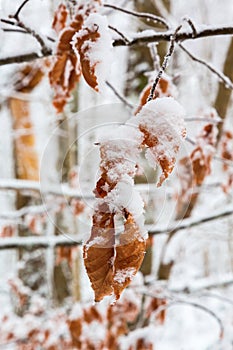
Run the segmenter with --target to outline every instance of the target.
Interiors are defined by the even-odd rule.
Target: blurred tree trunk
[[[225,84],[221,82],[219,82],[218,90],[216,98],[214,104],[214,106],[218,114],[223,121],[224,121],[225,117],[226,117],[230,101],[232,90],[228,88],[226,88]],[[230,78],[231,81],[233,81],[233,63],[232,65],[233,59],[233,39],[231,39],[226,56],[226,58],[224,64],[223,71],[226,76]],[[222,131],[224,124],[225,123],[219,123],[218,126],[219,130],[218,141],[221,137]]]
[[[58,140],[59,154],[59,158],[57,164],[57,168],[61,176],[60,182],[69,184],[71,172],[77,165],[78,160],[77,141],[77,122],[75,117],[70,119],[64,114],[64,118],[59,122],[61,133]],[[80,296],[79,266],[80,262],[79,263],[80,255],[78,254],[74,254],[73,261],[63,260],[60,262],[55,264],[54,269],[54,279],[53,283],[54,289],[53,295],[55,304],[62,304],[65,298],[72,294],[75,301],[79,300]],[[72,221],[67,228],[66,216],[64,212],[57,214],[55,235],[63,234],[61,232],[72,233],[77,232],[75,218],[72,218]],[[77,90],[74,91],[72,101],[69,105],[71,112],[74,113],[78,111],[78,95]],[[72,253],[71,258],[72,260]]]
[[[16,179],[39,181],[39,165],[38,156],[35,148],[36,146],[36,141],[33,131],[33,124],[31,120],[30,109],[30,102],[23,98],[9,98],[9,106],[12,118],[12,122],[14,134],[14,148],[15,170],[15,175]],[[28,248],[19,250],[19,259],[24,263],[18,272],[22,282],[33,290],[37,290],[45,283],[45,279],[43,273],[45,267],[44,250],[36,250]],[[15,91],[22,94],[26,93],[27,97],[34,88],[34,87],[38,85],[43,76],[43,70],[38,66],[33,64],[25,66],[22,70],[18,71],[19,78],[15,83]],[[19,192],[17,192],[16,203],[16,209],[20,209],[30,204],[36,205],[39,200],[33,199],[29,196],[23,195]],[[20,224],[18,227],[18,236],[24,236],[33,235],[30,229]]]

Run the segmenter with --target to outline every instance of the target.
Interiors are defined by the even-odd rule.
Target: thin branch
[[[182,27],[182,25],[180,25],[175,31],[173,35],[171,36],[170,45],[167,53],[164,58],[162,65],[159,71],[151,88],[150,93],[148,97],[147,102],[151,101],[154,97],[154,93],[158,83],[163,74],[167,67],[169,60],[172,55],[174,51],[175,45],[176,36],[179,31]]]
[[[224,35],[233,35],[233,27],[231,26],[224,26],[218,27],[210,26],[206,26],[206,28],[204,29],[197,30],[197,34],[194,38],[193,33],[191,30],[190,32],[186,31],[180,31],[177,35],[175,40],[176,42],[193,39],[194,40],[201,38],[217,36]],[[165,41],[169,42],[173,33],[170,29],[169,31],[163,32],[155,32],[155,33],[151,35],[147,35],[143,36],[141,35],[132,39],[127,45],[127,46],[131,46],[148,43]],[[119,39],[114,41],[113,46],[126,46],[125,42],[121,39]]]
[[[169,26],[167,22],[164,18],[148,13],[143,13],[137,12],[120,7],[110,4],[105,3],[103,6],[109,8],[113,9],[117,11],[123,12],[123,13],[131,15],[139,18],[143,18],[147,20],[151,20],[155,22],[163,24],[166,28],[167,29],[169,29]]]
[[[223,123],[223,122],[220,118],[218,119],[207,118],[191,117],[187,117],[189,118],[184,118],[185,122],[191,122],[195,121],[200,122],[206,122],[212,124],[216,124]]]
[[[29,237],[19,237],[1,238],[0,241],[0,250],[9,249],[15,249],[31,247],[36,248],[45,248],[61,246],[75,246],[82,245],[82,241],[77,239],[76,237],[72,236],[58,235],[60,236],[38,236],[40,237],[35,236]]]
[[[183,20],[187,22],[191,29],[193,34],[193,38],[196,37],[197,33],[197,32],[196,28],[194,24],[190,18],[184,17]]]
[[[220,212],[207,217],[204,217],[197,220],[184,219],[181,224],[164,228],[163,227],[159,228],[154,227],[150,225],[148,230],[150,234],[155,235],[162,234],[175,233],[183,230],[201,225],[205,223],[224,218],[233,215],[233,208],[231,207],[228,209]]]
[[[25,25],[23,21],[20,20],[19,15],[21,11],[28,2],[30,0],[24,0],[22,4],[19,7],[15,14],[8,17],[16,20],[14,21],[16,22],[12,21],[1,19],[1,22],[9,24],[13,26],[16,26],[23,29],[24,30],[29,34],[35,38],[41,47],[41,51],[43,55],[46,55],[51,52],[51,49],[47,47],[42,37],[32,29],[26,25]]]
[[[22,29],[13,29],[7,28],[3,28],[1,29],[5,32],[20,33],[25,34],[29,34],[29,33]]]
[[[131,103],[126,100],[125,97],[120,94],[110,82],[107,81],[105,82],[107,86],[111,89],[121,102],[122,102],[128,107],[131,109],[135,108],[134,107]]]
[[[200,38],[217,36],[222,35],[233,35],[233,27],[215,27],[211,26],[207,28],[197,31],[197,35],[193,38],[193,33],[191,32],[184,31],[177,33],[175,41],[177,42],[192,39],[192,40]],[[118,46],[131,46],[135,45],[152,43],[157,42],[167,41],[169,42],[173,33],[170,31],[163,33],[156,33],[152,35],[148,35],[136,37],[132,39],[128,44],[122,39],[118,39],[113,42],[113,46],[117,47]],[[41,56],[34,52],[22,55],[18,55],[10,57],[4,58],[0,58],[0,66],[8,64],[19,63],[32,61],[36,59],[41,58],[52,55],[52,50],[48,49],[48,51]]]
[[[24,24],[22,21],[18,21],[17,24],[20,28],[24,29],[26,32],[34,37],[40,45],[41,47],[41,51],[43,55],[46,55],[50,53],[51,51],[51,49],[47,47],[47,46],[41,36],[32,29]]]
[[[199,58],[194,55],[186,48],[180,43],[179,42],[179,46],[192,60],[197,62],[201,64],[211,71],[214,74],[224,83],[227,88],[232,89],[233,89],[233,82],[225,75],[210,64],[203,60]]]
[[[0,22],[14,26],[17,24],[13,21],[7,20],[2,18],[1,17]]]
[[[42,56],[37,53],[34,52],[26,54],[13,56],[2,58],[0,58],[0,66],[6,65],[8,64],[21,63],[35,61],[33,60],[39,59],[52,55],[52,50],[51,50],[43,54]]]
[[[43,196],[47,196],[51,195],[57,197],[63,197],[71,199],[94,199],[94,195],[92,193],[88,194],[85,191],[85,194],[80,193],[79,194],[77,189],[68,187],[63,184],[61,184],[55,187],[53,187],[47,190],[43,189],[43,188],[39,182],[35,181],[23,180],[19,180],[15,179],[9,180],[10,179],[4,180],[2,179],[0,182],[0,191],[12,190],[15,191],[34,192]]]
[[[154,311],[153,316],[156,318],[162,311],[166,310],[171,307],[179,305],[179,304],[184,305],[188,305],[201,310],[208,314],[216,320],[219,326],[220,330],[219,334],[219,338],[222,338],[224,333],[224,327],[222,321],[216,314],[216,313],[205,306],[201,304],[194,302],[186,300],[178,299],[176,299],[164,305],[161,305],[158,309]],[[146,292],[145,295],[153,298],[156,297],[153,293],[150,293]]]
[[[16,19],[17,20],[19,20],[19,15],[24,6],[28,3],[26,2],[29,2],[29,0],[24,0],[23,2],[19,7],[16,12],[12,17]]]
[[[182,287],[168,289],[169,292],[174,293],[179,293],[177,294],[184,293],[191,294],[198,293],[203,290],[215,289],[216,288],[226,287],[232,284],[233,284],[233,275],[231,274],[226,274],[225,276],[221,276],[221,278],[211,277],[206,278],[193,281],[191,285],[182,286]]]
[[[126,44],[130,42],[130,40],[121,32],[116,28],[110,25],[108,25],[108,28],[115,32],[124,40]]]
[[[233,306],[233,300],[223,296],[210,292],[206,293],[207,292],[203,293],[199,296],[202,297],[214,298],[229,304]]]

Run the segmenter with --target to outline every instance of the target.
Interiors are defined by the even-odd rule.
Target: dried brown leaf
[[[54,14],[54,20],[53,18],[52,28],[58,33],[63,29],[65,28],[68,17],[68,11],[65,5],[61,3],[58,7]]]
[[[129,216],[124,226],[124,232],[120,236],[119,243],[116,247],[116,255],[114,263],[114,280],[113,284],[114,292],[116,299],[117,300],[120,296],[122,292],[130,283],[132,279],[138,271],[142,263],[145,254],[146,246],[146,240],[143,239],[140,233],[140,231],[132,216]]]

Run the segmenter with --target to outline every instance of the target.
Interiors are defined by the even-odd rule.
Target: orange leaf
[[[53,29],[58,33],[66,26],[66,22],[68,17],[68,12],[66,7],[64,4],[60,4],[58,8],[55,12],[53,21],[52,26]]]
[[[95,27],[93,32],[92,30],[94,29],[86,28],[83,31],[83,35],[81,35],[76,37],[75,46],[80,56],[80,61],[81,65],[82,73],[85,79],[89,86],[90,86],[97,91],[98,91],[98,87],[97,78],[95,74],[95,68],[96,64],[92,64],[90,60],[91,59],[88,59],[87,53],[90,49],[93,43],[96,42],[100,35],[96,28]]]
[[[99,301],[103,299],[104,296],[112,294],[113,290],[112,285],[113,277],[114,269],[113,271],[114,248],[115,239],[114,234],[115,234],[114,223],[114,215],[110,213],[109,208],[105,205],[100,206],[96,212],[93,217],[93,224],[91,236],[87,243],[84,246],[84,260],[85,266],[95,294],[95,301]]]
[[[121,293],[130,283],[135,274],[137,273],[141,265],[144,258],[146,247],[146,241],[141,237],[140,231],[133,218],[129,216],[124,226],[124,232],[120,236],[119,243],[116,247],[116,255],[114,263],[114,280],[113,284],[114,292],[116,299],[119,299]]]

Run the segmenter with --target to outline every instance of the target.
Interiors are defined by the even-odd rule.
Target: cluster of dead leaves
[[[175,156],[179,149],[180,141],[185,135],[185,130],[183,126],[183,110],[177,102],[169,98],[152,100],[139,112],[137,116],[132,118],[136,122],[137,138],[134,143],[128,143],[125,147],[127,150],[122,152],[123,146],[122,139],[105,141],[100,144],[100,153],[101,161],[100,165],[101,175],[96,185],[95,192],[97,199],[94,214],[92,220],[92,226],[91,235],[84,247],[84,263],[95,294],[95,301],[101,301],[104,296],[114,294],[117,301],[120,296],[121,292],[127,287],[141,266],[144,257],[146,246],[146,235],[139,226],[134,215],[128,208],[124,207],[119,208],[116,197],[110,195],[116,190],[120,181],[126,177],[133,180],[136,173],[136,163],[132,162],[134,167],[129,166],[129,157],[140,152],[143,148],[147,148],[147,152],[150,150],[155,157],[154,165],[158,162],[164,172],[160,180],[160,185],[168,176],[174,167],[175,161]],[[174,119],[179,128],[174,131],[172,123],[166,122],[172,105],[182,115],[172,115],[169,121]],[[116,234],[115,219],[120,215],[123,222],[123,227],[117,240]],[[161,106],[164,109],[161,116],[159,112]],[[158,127],[162,122],[163,128]],[[153,122],[158,128],[151,125]],[[154,118],[158,118],[157,122]],[[128,150],[131,147],[132,151]],[[127,122],[125,125],[127,129]]]
[[[202,185],[205,179],[211,172],[211,165],[214,154],[216,149],[217,135],[218,131],[216,126],[213,122],[204,126],[197,138],[195,146],[189,157],[185,157],[180,160],[179,167],[179,176],[181,184],[181,192],[179,195],[177,210],[177,218],[183,218],[189,217],[195,204],[198,197],[198,192],[195,190],[197,187]],[[216,113],[211,113],[209,117],[214,117]]]
[[[118,350],[121,346],[120,336],[127,340],[128,349],[147,350],[154,349],[154,345],[151,339],[147,337],[147,333],[143,331],[148,325],[148,320],[159,305],[154,298],[150,298],[146,304],[144,312],[141,314],[143,305],[142,300],[142,295],[138,294],[132,289],[127,289],[120,300],[113,305],[107,303],[94,305],[77,303],[67,312],[62,309],[51,310],[48,312],[46,300],[38,296],[29,293],[18,280],[12,281],[10,283],[12,290],[19,298],[21,304],[29,304],[28,310],[24,313],[24,317],[19,317],[14,314],[1,316],[1,330],[0,339],[1,343],[13,342],[17,342],[17,349],[24,350],[33,350],[38,347],[47,350],[54,350],[60,348],[64,349],[91,350]],[[23,326],[24,332],[24,338],[18,338],[19,331]],[[138,321],[143,322],[143,328],[138,328]],[[145,316],[145,319],[140,319],[141,315]],[[127,339],[133,334],[132,338]],[[30,338],[30,342],[26,341]],[[136,333],[140,330],[139,334]]]
[[[58,33],[58,42],[55,57],[49,75],[50,83],[55,92],[53,102],[53,104],[58,113],[62,112],[66,103],[82,74],[88,84],[97,91],[98,91],[97,79],[95,71],[95,64],[88,59],[87,53],[92,45],[97,42],[100,35],[98,29],[98,25],[94,26],[86,26],[85,22],[89,16],[97,11],[100,1],[96,0],[91,1],[88,1],[84,4],[75,6],[75,13],[71,15],[64,4],[60,4],[55,14],[53,25],[53,29]]]

